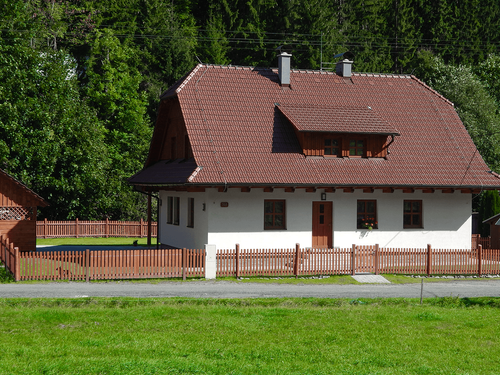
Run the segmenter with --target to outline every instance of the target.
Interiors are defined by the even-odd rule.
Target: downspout
[[[387,154],[390,154],[389,147],[394,141],[395,140],[395,136],[393,134],[389,135],[391,136],[391,142],[390,140],[389,145],[388,143],[386,147],[387,151]]]

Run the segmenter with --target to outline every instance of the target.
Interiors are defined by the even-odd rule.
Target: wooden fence
[[[478,245],[482,245],[483,249],[490,249],[491,247],[491,236],[487,237],[481,237],[481,235],[479,234],[472,234],[472,242],[471,240],[472,247],[473,249],[477,249]]]
[[[93,280],[163,278],[180,277],[185,278],[198,276],[202,278],[205,274],[205,250],[169,249],[134,249],[132,250],[97,250],[75,251],[43,251],[19,253],[17,257],[17,261],[19,272],[14,274],[15,280]]]
[[[13,245],[5,235],[0,236],[0,260],[8,271],[13,275],[19,274],[18,263],[17,261],[19,257],[19,249]]]
[[[82,221],[77,219],[73,221],[49,221],[46,219],[43,221],[37,221],[37,225],[36,234],[37,238],[52,238],[73,237],[77,238],[82,237],[147,237],[148,231],[148,222],[141,219],[139,222],[123,221]],[[152,237],[157,237],[157,223],[153,222],[151,226]]]
[[[301,248],[298,244],[295,249],[240,249],[238,245],[233,249],[219,249],[216,254],[217,266],[217,276],[263,276],[336,275],[367,272],[377,274],[381,273],[404,274],[474,274],[478,275],[491,274],[500,274],[500,249],[483,249],[480,244],[477,249],[433,249],[430,245],[424,249],[381,248],[377,245],[373,246],[360,246],[354,245],[350,248],[319,249],[311,248]],[[50,251],[20,252],[2,236],[0,243],[1,258],[16,280],[87,280],[184,277],[203,277],[205,273],[205,250],[171,249],[98,250],[74,251]]]
[[[297,245],[295,249],[240,249],[238,245],[233,249],[217,250],[217,276],[246,276],[269,275],[277,276],[286,275],[330,275],[363,273],[424,274],[428,275],[437,274],[500,274],[500,250],[492,249],[483,249],[480,244],[477,249],[433,249],[430,245],[423,249],[381,248],[377,245],[371,246],[360,246],[354,245],[350,248],[320,249],[302,249]]]

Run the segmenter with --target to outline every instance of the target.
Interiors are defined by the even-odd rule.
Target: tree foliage
[[[498,47],[500,40],[500,3],[495,0],[327,0],[177,0],[173,1],[157,0],[0,0],[2,14],[0,28],[0,165],[49,201],[50,206],[40,211],[41,216],[53,219],[90,218],[137,219],[145,214],[145,197],[133,192],[125,179],[140,169],[147,152],[160,94],[191,69],[200,60],[206,63],[260,66],[277,66],[276,47],[281,46],[293,55],[292,67],[309,69],[333,69],[337,53],[349,50],[355,54],[353,70],[357,71],[414,73],[454,103],[471,136],[488,165],[498,172],[500,167],[499,148],[500,58]]]
[[[453,102],[461,119],[484,160],[492,170],[499,171],[500,167],[500,117],[498,113],[498,104],[494,96],[490,94],[485,83],[475,74],[470,66],[445,64],[443,60],[428,53],[420,53],[417,74],[420,78],[449,100]]]

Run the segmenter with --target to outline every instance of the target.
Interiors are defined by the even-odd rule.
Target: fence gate
[[[355,253],[354,257],[355,259],[355,273],[375,273],[375,246],[354,246]]]

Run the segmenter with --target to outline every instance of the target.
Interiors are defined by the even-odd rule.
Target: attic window
[[[349,156],[351,156],[360,157],[365,156],[365,142],[364,140],[356,139],[351,139],[349,142]]]
[[[303,152],[307,156],[319,156],[358,157],[387,157],[387,147],[392,141],[388,143],[388,137],[398,135],[398,131],[389,123],[378,116],[375,110],[369,107],[333,107],[317,106],[301,107],[279,105],[275,106],[293,126]]]
[[[324,156],[339,156],[339,143],[340,143],[338,139],[325,138],[324,141]]]

